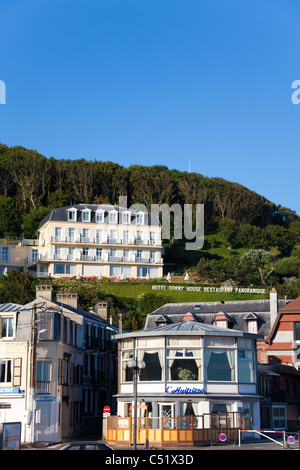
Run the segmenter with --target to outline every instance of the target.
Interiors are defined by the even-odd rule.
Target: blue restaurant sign
[[[204,389],[201,389],[193,387],[185,387],[185,388],[178,386],[180,387],[176,387],[168,386],[165,392],[168,393],[177,394],[175,393],[184,394],[204,394]]]

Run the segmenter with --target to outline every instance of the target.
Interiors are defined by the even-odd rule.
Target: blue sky
[[[300,214],[299,182],[300,166],[299,152],[300,106],[292,103],[292,81],[300,79],[299,45],[300,41],[300,0],[31,0],[0,0],[0,79],[6,83],[6,105],[0,105],[0,142],[10,146],[19,145],[37,150],[47,157],[93,159],[116,162],[124,166],[136,164],[149,165],[162,164],[185,172],[191,164],[191,170],[209,177],[216,176],[240,183],[278,204],[288,207]]]

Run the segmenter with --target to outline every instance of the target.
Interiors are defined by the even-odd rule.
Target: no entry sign
[[[106,413],[109,413],[110,411],[110,407],[109,406],[105,406],[103,410],[105,414]]]

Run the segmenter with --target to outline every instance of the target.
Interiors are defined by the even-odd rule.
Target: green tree
[[[50,212],[50,208],[45,207],[41,206],[38,206],[30,211],[29,213],[24,216],[23,223],[23,227],[24,237],[27,238],[36,238],[37,234],[36,233],[38,229],[40,223],[43,218]]]
[[[47,192],[47,186],[50,180],[50,168],[45,157],[34,150],[28,150],[18,146],[10,149],[6,154],[6,167],[8,172],[14,180],[17,190],[17,194],[20,199],[20,203],[23,209],[26,213],[31,207],[35,208],[38,204],[42,204],[43,199]]]
[[[20,212],[16,208],[15,200],[10,197],[0,196],[0,237],[19,237],[22,232],[22,224],[21,226],[22,221]]]
[[[7,276],[3,275],[0,276],[0,303],[14,303],[22,305],[31,302],[35,297],[35,291],[36,281],[28,273],[24,273],[19,271],[8,271]]]
[[[231,247],[236,245],[236,239],[238,231],[238,228],[236,222],[232,220],[221,219],[218,224],[219,228],[220,234],[226,244],[227,245],[231,246]]]
[[[252,269],[258,270],[260,277],[261,283],[266,286],[266,281],[274,270],[274,266],[275,260],[274,256],[269,252],[265,250],[261,249],[252,249],[243,255],[240,259],[241,264],[245,263],[249,263]]]
[[[276,247],[281,251],[281,255],[285,256],[289,255],[295,243],[295,238],[292,232],[285,228],[277,225],[270,225],[266,228],[266,232],[268,239],[269,247]]]

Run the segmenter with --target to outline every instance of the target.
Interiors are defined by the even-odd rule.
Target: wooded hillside
[[[219,178],[209,178],[197,173],[182,172],[162,166],[145,166],[133,165],[126,168],[115,163],[96,160],[47,158],[36,151],[17,146],[12,148],[0,144],[0,237],[16,237],[35,238],[37,228],[41,220],[52,208],[81,203],[103,203],[118,204],[119,196],[127,196],[128,206],[135,203],[145,204],[149,211],[151,204],[192,204],[203,203],[205,214],[205,244],[203,249],[198,252],[188,252],[184,250],[184,241],[165,240],[166,251],[165,261],[173,264],[173,270],[193,269],[199,276],[201,281],[218,282],[231,278],[243,284],[261,284],[262,279],[273,284],[299,285],[300,269],[300,219],[294,211],[289,208],[278,206],[264,197],[239,184]],[[262,273],[252,259],[245,257],[250,250],[263,250],[272,254],[273,259],[265,260]],[[271,275],[266,275],[272,265]]]

